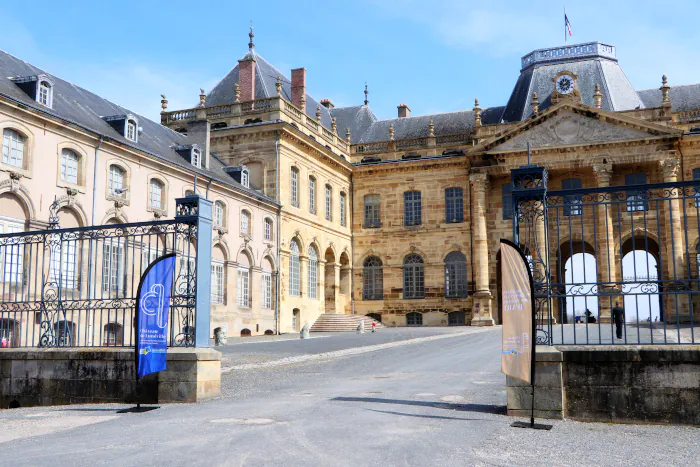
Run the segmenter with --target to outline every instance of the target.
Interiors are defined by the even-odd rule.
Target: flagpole
[[[565,46],[567,43],[567,34],[566,15],[566,10],[564,6],[565,20]]]

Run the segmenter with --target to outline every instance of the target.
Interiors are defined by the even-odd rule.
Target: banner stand
[[[507,267],[510,263],[504,260],[503,246],[509,247],[518,252],[517,256],[521,261],[521,271],[527,271],[527,284],[513,280],[509,281],[508,284],[517,282],[523,287],[529,287],[525,292],[529,292],[530,300],[530,308],[531,314],[530,318],[531,324],[530,335],[526,337],[531,350],[530,359],[530,374],[529,374],[531,389],[531,416],[529,422],[517,421],[512,423],[510,427],[521,428],[527,428],[541,430],[551,430],[553,426],[546,424],[537,424],[534,417],[535,395],[536,357],[536,313],[534,293],[534,283],[531,270],[526,257],[518,246],[509,240],[501,239],[501,272],[502,276],[501,299],[501,305],[503,308],[506,301],[503,296],[505,285],[503,278]],[[504,371],[505,374],[516,378],[526,380],[527,376],[527,372],[518,375],[509,373]],[[525,349],[525,332],[522,337],[518,335],[520,341],[521,349]],[[521,294],[517,295],[511,295],[510,300],[512,301],[514,296],[517,303],[519,297],[526,294]],[[502,363],[503,361],[503,354],[513,352],[503,350],[503,342],[502,345]],[[506,313],[504,311],[504,325]]]

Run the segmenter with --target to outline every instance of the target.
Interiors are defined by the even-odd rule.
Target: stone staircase
[[[357,327],[362,320],[364,320],[365,332],[371,332],[371,323],[376,320],[363,315],[345,314],[332,314],[326,313],[321,315],[310,328],[310,332],[345,332],[356,331]],[[377,328],[380,328],[384,326],[377,321]]]

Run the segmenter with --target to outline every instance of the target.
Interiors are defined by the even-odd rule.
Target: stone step
[[[342,332],[355,331],[361,320],[364,321],[366,331],[371,331],[371,323],[376,320],[363,315],[333,314],[322,314],[313,325],[310,330],[312,332]],[[376,321],[378,328],[383,326],[380,322]]]

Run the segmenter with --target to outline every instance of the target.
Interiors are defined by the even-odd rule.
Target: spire
[[[369,102],[368,99],[368,87],[366,81],[365,83],[365,87],[364,92],[365,96],[364,105],[367,106]]]
[[[249,36],[250,42],[248,43],[249,51],[252,52],[255,46],[254,43],[254,35],[252,22],[251,20]]]

